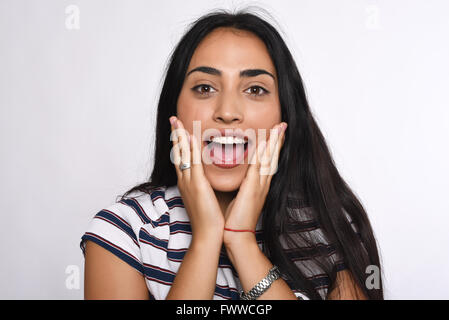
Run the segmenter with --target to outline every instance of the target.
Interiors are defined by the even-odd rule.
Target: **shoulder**
[[[151,190],[150,192],[136,191],[106,206],[95,214],[90,221],[85,232],[81,237],[80,248],[85,255],[86,243],[89,240],[101,246],[126,262],[140,272],[143,270],[140,248],[139,237],[139,232],[143,226],[159,219],[162,214],[166,211],[164,206],[165,202],[164,194],[167,189],[166,187],[159,187]]]
[[[161,187],[149,193],[147,193],[140,191],[136,191],[106,206],[94,215],[91,221],[91,225],[108,223],[128,233],[128,228],[135,230],[139,228],[143,225],[151,222],[151,220],[157,218],[157,214],[154,201],[155,193],[160,191]]]
[[[336,280],[332,290],[328,294],[326,299],[331,300],[366,300],[368,299],[363,290],[359,287],[350,270],[346,268],[345,270],[341,270],[337,272]]]
[[[179,190],[176,185],[168,187],[165,186],[155,187],[146,192],[140,191],[135,191],[107,205],[100,210],[93,216],[88,225],[84,238],[95,238],[102,241],[103,236],[107,236],[106,240],[111,239],[115,241],[119,238],[124,239],[131,244],[132,241],[138,247],[138,236],[140,231],[143,226],[148,225],[155,227],[164,224],[164,220],[179,220],[188,221],[188,217],[185,213],[184,206]],[[83,240],[80,247],[84,249]],[[178,211],[174,208],[180,208]],[[170,215],[174,216],[169,218]]]

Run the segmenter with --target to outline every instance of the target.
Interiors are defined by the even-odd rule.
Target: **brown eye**
[[[253,86],[248,89],[249,91],[250,89],[250,95],[257,96],[262,96],[270,92],[262,87],[258,86]]]
[[[200,85],[193,87],[192,90],[200,95],[202,95],[206,96],[210,94],[212,89],[213,88],[209,85],[204,84],[200,84]]]

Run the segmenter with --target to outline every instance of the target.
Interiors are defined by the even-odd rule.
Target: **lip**
[[[208,156],[212,161],[212,164],[220,168],[226,169],[230,169],[238,166],[245,163],[248,156],[248,151],[250,147],[251,143],[251,139],[243,133],[243,130],[238,128],[230,128],[224,129],[212,128],[219,131],[221,137],[235,137],[240,138],[244,140],[246,144],[246,147],[242,159],[237,159],[233,156],[232,163],[219,163],[215,157],[211,156],[209,152],[207,152]],[[207,142],[218,135],[209,135],[203,143],[203,147],[208,149],[210,144]],[[228,134],[225,134],[227,130]]]

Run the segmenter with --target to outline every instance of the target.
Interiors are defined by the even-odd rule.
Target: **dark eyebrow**
[[[266,74],[270,76],[274,79],[276,78],[269,72],[263,69],[247,69],[245,70],[240,71],[240,77],[254,77],[262,74]],[[200,66],[193,69],[187,73],[186,77],[190,75],[192,73],[196,71],[206,73],[213,75],[220,76],[222,75],[222,72],[216,68],[204,66]]]

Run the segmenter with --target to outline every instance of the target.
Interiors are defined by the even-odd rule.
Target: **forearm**
[[[193,238],[190,246],[184,257],[170,290],[166,298],[168,300],[174,299],[209,300],[213,298],[216,282],[219,257],[222,244],[222,237],[216,235],[212,238],[207,238],[197,239]]]
[[[255,235],[250,233],[244,233],[236,235],[236,239],[225,244],[229,259],[230,259],[239,276],[239,279],[245,293],[251,289],[261,280],[265,277],[273,265],[260,249],[256,241]],[[297,298],[293,292],[282,278],[274,281],[268,290],[263,293],[258,299],[263,300],[277,299],[284,300],[297,300]]]

